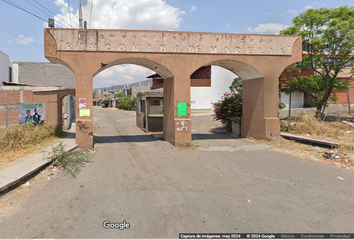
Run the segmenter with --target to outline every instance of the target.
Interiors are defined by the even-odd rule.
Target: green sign
[[[178,102],[177,105],[177,116],[179,117],[183,117],[187,116],[187,106],[188,106],[186,102]]]

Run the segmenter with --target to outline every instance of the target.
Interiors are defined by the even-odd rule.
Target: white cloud
[[[122,75],[123,78],[131,82],[131,81],[135,80],[133,79],[135,78],[129,75]]]
[[[284,24],[278,23],[262,23],[260,24],[254,28],[248,27],[247,30],[252,33],[256,33],[271,34],[279,34],[280,31],[290,26]]]
[[[93,4],[92,15],[91,14],[91,1],[87,1],[87,4],[83,6],[82,10],[83,14],[83,19],[86,21],[89,28],[98,29],[137,29],[156,30],[177,29],[182,21],[181,17],[185,12],[168,4],[162,0],[122,0],[118,1],[114,0],[95,0]],[[69,10],[61,5],[68,7],[66,0],[56,0],[55,3],[61,10],[61,14],[56,15],[55,18],[56,22],[65,22],[70,23]],[[71,14],[71,22],[73,26],[77,28],[79,24],[78,22],[78,18]],[[78,10],[74,13],[78,16]]]
[[[178,8],[168,4],[163,0],[94,0],[93,5],[92,16],[90,16],[91,8],[91,1],[81,1],[87,4],[82,6],[83,18],[87,23],[87,27],[95,29],[133,29],[156,30],[177,30],[185,13]],[[135,65],[118,65],[105,70],[99,73],[94,79],[94,85],[98,86],[111,85],[117,85],[147,80],[145,77],[155,73],[149,69]],[[55,16],[56,25],[61,23],[67,27],[70,27],[64,22],[71,23],[73,27],[78,28],[78,18],[71,14],[71,20],[68,8],[68,0],[56,0],[55,3],[60,9],[60,14]],[[78,11],[71,8],[71,12],[78,16]],[[191,11],[197,10],[192,6]]]
[[[306,10],[314,8],[313,7],[313,5],[308,5],[304,7]]]
[[[120,65],[114,66],[103,71],[94,77],[94,87],[112,85],[122,85],[124,84],[137,82],[141,81],[148,80],[146,77],[153,74],[155,72],[147,68],[132,64],[123,64],[125,65]]]
[[[15,39],[13,39],[7,42],[10,44],[13,42],[16,42],[17,44],[26,45],[31,45],[35,40],[33,38],[29,37],[25,37],[25,36],[21,34]]]
[[[280,15],[284,16],[289,15],[295,15],[299,12],[296,10],[289,10],[285,12],[280,14]]]
[[[229,27],[230,25],[230,23],[228,23],[227,22],[226,27]]]
[[[197,6],[193,5],[190,10],[189,13],[193,13],[192,12],[197,10]]]
[[[103,82],[109,85],[119,85],[119,81],[117,80],[102,80]],[[109,88],[108,86],[107,88]]]

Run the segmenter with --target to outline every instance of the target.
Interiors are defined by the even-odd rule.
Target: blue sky
[[[335,0],[317,1],[299,0],[295,1],[271,0],[181,0],[82,0],[83,8],[83,17],[88,23],[89,28],[122,29],[167,30],[204,32],[239,33],[276,34],[282,29],[291,25],[291,20],[300,13],[305,11],[309,8],[318,8],[322,7],[333,8],[345,5],[354,6],[354,0]],[[43,28],[47,26],[46,19],[55,18],[57,27],[78,27],[78,0],[0,0],[0,50],[9,55],[11,61],[49,62],[44,58],[43,39]],[[105,70],[94,78],[94,87],[104,87],[144,80],[152,71],[133,65],[121,65]],[[16,5],[35,15],[34,16],[5,2]]]

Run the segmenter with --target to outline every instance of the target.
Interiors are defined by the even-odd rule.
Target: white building
[[[304,93],[300,92],[294,92],[292,93],[291,94],[291,108],[303,108],[304,104]],[[287,107],[284,109],[289,109],[290,99],[290,95],[285,94],[284,92],[280,92],[279,95],[279,102],[283,103]]]
[[[191,95],[191,110],[207,110],[212,109],[212,103],[216,102],[222,97],[225,92],[230,92],[230,87],[234,79],[237,78],[237,75],[230,71],[224,68],[216,66],[211,66],[211,87],[190,87]]]
[[[0,85],[3,85],[3,82],[13,82],[12,69],[12,64],[9,60],[9,56],[0,50]]]
[[[237,75],[230,71],[224,68],[216,66],[206,66],[199,69],[191,75],[191,86],[190,90],[191,98],[191,110],[212,110],[212,103],[216,102],[222,97],[225,92],[230,92],[230,87],[233,81],[237,76]],[[158,74],[154,74],[146,78],[153,78],[153,84],[152,89],[158,91],[163,89],[163,79]]]

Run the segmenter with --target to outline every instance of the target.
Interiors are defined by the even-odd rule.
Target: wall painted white
[[[63,124],[65,129],[69,129],[71,128],[73,123],[75,123],[76,119],[75,114],[75,97],[68,95],[69,96],[65,96],[62,101],[63,105],[62,112],[63,116]]]
[[[304,102],[304,94],[300,92],[295,92],[291,94],[291,108],[303,108]],[[290,96],[285,94],[285,93],[280,92],[280,102],[284,103],[286,105],[286,109],[289,109],[289,98]]]
[[[224,68],[216,66],[212,66],[211,75],[211,102],[214,102],[213,103],[217,101],[222,97],[225,92],[230,92],[230,87],[233,81],[237,76],[237,75],[230,71]]]
[[[9,56],[1,51],[0,52],[0,85],[3,85],[2,81],[8,82],[9,80]]]
[[[211,88],[209,87],[192,87],[190,88],[191,100],[191,108],[192,110],[211,109]]]
[[[226,69],[221,67],[216,66],[212,66],[211,73],[211,87],[191,87],[191,110],[208,110],[212,109],[212,103],[216,102],[222,97],[225,92],[230,92],[229,88],[233,81],[237,76],[237,75]]]
[[[19,76],[18,71],[19,67],[18,64],[19,66],[18,62],[14,62],[13,61],[12,66],[13,82],[15,83],[19,83],[18,74]]]

